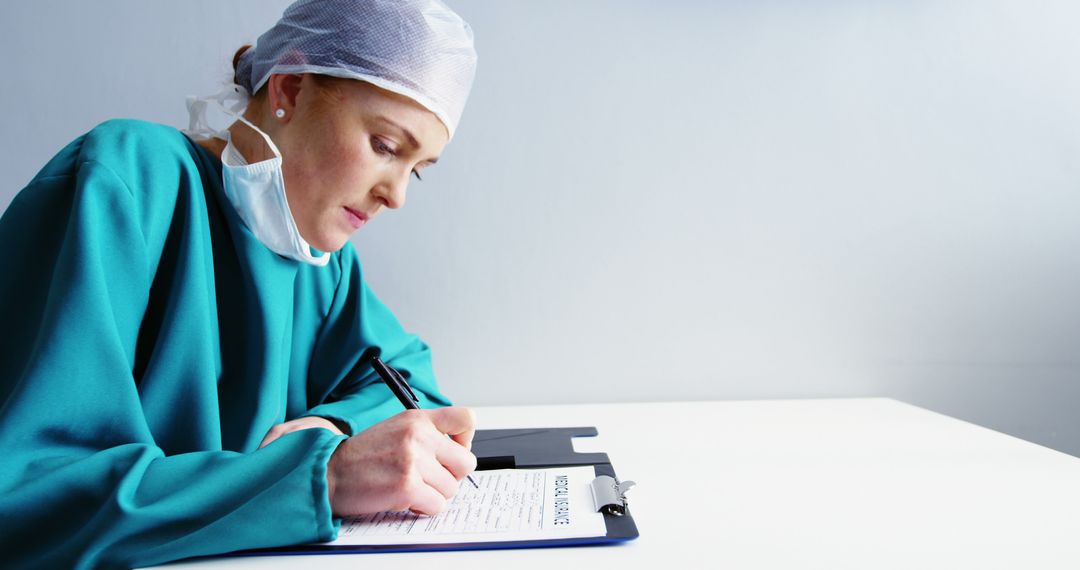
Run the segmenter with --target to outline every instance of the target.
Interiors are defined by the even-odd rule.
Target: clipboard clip
[[[634,481],[620,481],[610,476],[602,475],[595,478],[590,485],[595,506],[597,512],[602,511],[615,516],[624,516],[628,507],[628,502],[625,495],[628,490],[636,484]]]

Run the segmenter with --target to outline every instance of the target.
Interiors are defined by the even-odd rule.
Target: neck
[[[261,135],[249,126],[237,120],[228,128],[232,143],[249,164],[275,158],[273,153]],[[221,148],[224,149],[224,143]]]

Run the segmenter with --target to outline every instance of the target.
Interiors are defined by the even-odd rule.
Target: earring
[[[280,108],[278,108],[275,112],[275,116],[280,119],[280,118],[284,118],[286,113],[284,109]]]

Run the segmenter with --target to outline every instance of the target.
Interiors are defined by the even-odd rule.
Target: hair
[[[245,44],[238,49],[235,53],[232,60],[232,66],[234,70],[234,83],[239,83],[237,78],[235,74],[237,70],[239,62],[243,54],[247,51],[253,47],[252,44]]]

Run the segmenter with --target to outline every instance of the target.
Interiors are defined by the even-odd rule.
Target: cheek
[[[372,150],[364,148],[363,143],[358,142],[362,137],[353,132],[345,133],[328,124],[321,132],[309,131],[304,144],[298,150],[297,163],[294,171],[297,184],[304,200],[310,208],[321,210],[344,203],[355,203],[363,200],[374,184],[380,163],[379,158]]]
[[[326,148],[320,156],[319,167],[312,173],[314,178],[311,182],[311,186],[318,197],[313,199],[318,203],[318,209],[333,208],[343,204],[359,205],[368,201],[367,196],[374,185],[377,174],[378,163],[360,151],[343,147]]]
[[[367,160],[361,152],[353,146],[335,144],[327,139],[326,144],[320,145],[309,150],[308,154],[311,159],[311,167],[307,169],[309,176],[314,178],[314,185],[325,189],[332,188],[349,187],[355,184],[356,173],[364,171]]]
[[[343,145],[333,150],[331,162],[337,183],[345,187],[347,191],[355,193],[368,190],[371,185],[371,181],[377,170],[378,162],[375,158],[356,145],[348,146]]]

